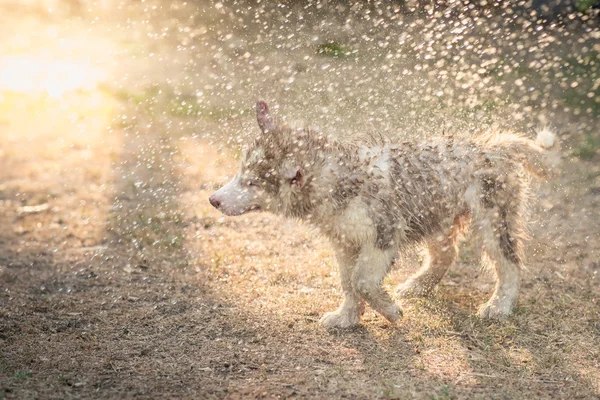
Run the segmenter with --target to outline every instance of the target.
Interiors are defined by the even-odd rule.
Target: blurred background
[[[144,397],[269,398],[273,397],[370,398],[448,398],[597,397],[600,393],[600,218],[600,37],[598,0],[470,1],[330,1],[0,0],[0,398]],[[535,187],[521,303],[514,317],[504,324],[484,323],[473,315],[492,289],[493,280],[478,268],[477,250],[465,243],[460,260],[431,300],[402,301],[405,318],[394,328],[369,311],[359,330],[331,335],[316,324],[320,315],[335,308],[341,296],[335,262],[327,244],[312,228],[260,213],[230,219],[211,209],[206,197],[236,172],[242,143],[256,133],[254,102],[264,98],[288,124],[313,126],[342,139],[377,133],[395,140],[446,134],[468,136],[492,127],[515,130],[533,138],[536,128],[551,127],[559,137],[564,162],[560,177]],[[418,252],[401,261],[387,283],[390,287],[406,278],[419,264]]]

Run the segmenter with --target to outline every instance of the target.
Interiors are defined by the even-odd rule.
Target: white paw
[[[338,310],[331,312],[326,313],[320,320],[320,324],[329,329],[334,328],[348,329],[357,326],[359,323],[359,316],[353,313],[343,310],[338,309]]]
[[[508,300],[500,301],[496,299],[493,299],[484,304],[479,307],[478,315],[482,318],[487,319],[502,320],[506,320],[510,314],[512,310],[513,306],[513,302]]]
[[[386,312],[382,312],[382,315],[391,322],[393,323],[397,321],[403,314],[399,307],[395,304],[391,304],[385,311]]]
[[[433,288],[427,285],[425,285],[419,281],[414,279],[408,279],[407,281],[401,284],[396,288],[395,292],[397,296],[402,298],[406,298],[427,297],[431,292]]]

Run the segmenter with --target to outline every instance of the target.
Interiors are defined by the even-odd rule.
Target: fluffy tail
[[[480,144],[493,148],[492,152],[500,153],[507,158],[520,162],[528,172],[543,179],[553,175],[558,171],[558,167],[560,163],[560,157],[558,151],[558,142],[555,134],[547,128],[544,128],[539,130],[535,141],[516,134],[508,133],[495,133],[483,135],[479,138]]]

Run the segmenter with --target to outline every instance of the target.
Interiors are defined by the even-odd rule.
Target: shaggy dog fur
[[[336,253],[345,299],[339,309],[326,314],[320,321],[327,327],[347,328],[358,324],[363,310],[363,300],[390,321],[397,321],[402,312],[381,285],[399,251],[423,243],[428,253],[423,267],[396,291],[401,296],[424,296],[430,293],[456,259],[459,234],[469,225],[482,250],[482,261],[496,270],[497,282],[492,297],[479,308],[480,317],[502,319],[509,315],[518,298],[529,172],[542,178],[554,167],[546,149],[554,145],[554,135],[547,131],[536,142],[514,134],[488,133],[469,140],[444,137],[421,143],[407,142],[374,146],[342,145],[312,130],[293,130],[276,122],[272,117],[266,104],[261,101],[256,106],[258,123],[262,132],[245,153],[240,173],[210,197],[211,204],[227,215],[239,215],[256,209],[305,220],[317,226],[331,241]]]

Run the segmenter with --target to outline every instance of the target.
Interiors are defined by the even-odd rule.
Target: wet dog
[[[399,296],[427,296],[456,260],[459,234],[471,225],[472,236],[482,248],[482,262],[495,270],[497,281],[492,297],[478,309],[482,318],[504,319],[509,315],[518,298],[526,206],[530,176],[547,177],[554,167],[549,149],[555,145],[555,135],[544,129],[535,141],[510,133],[486,133],[471,139],[438,138],[422,143],[410,142],[376,145],[342,144],[312,130],[294,130],[277,122],[272,116],[266,103],[261,101],[255,107],[261,133],[246,150],[239,174],[210,197],[210,203],[226,215],[239,215],[252,211],[266,211],[307,221],[316,226],[329,238],[336,254],[345,298],[338,310],[326,314],[321,320],[323,326],[345,328],[359,324],[365,301],[392,323],[401,316],[401,311],[381,284],[400,251],[423,244],[428,252],[423,268],[396,289]]]

